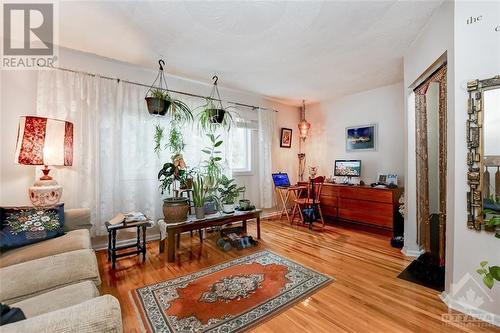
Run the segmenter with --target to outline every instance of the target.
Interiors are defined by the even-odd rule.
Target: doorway
[[[416,167],[417,241],[424,253],[413,262],[400,274],[401,278],[439,290],[444,290],[445,263],[446,205],[447,141],[447,86],[446,77],[447,71],[446,62],[432,73],[414,89],[415,99],[416,131]]]

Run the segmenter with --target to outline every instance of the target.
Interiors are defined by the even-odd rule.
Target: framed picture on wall
[[[346,152],[359,151],[375,151],[377,147],[377,124],[368,124],[370,125],[355,126],[346,128]]]
[[[281,128],[280,143],[280,147],[285,148],[291,148],[292,140],[292,129],[286,128]]]

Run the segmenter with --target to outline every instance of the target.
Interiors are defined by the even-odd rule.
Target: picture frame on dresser
[[[362,125],[356,126],[346,127],[345,134],[346,148],[346,152],[363,151],[377,151],[378,124],[369,124],[367,125]]]

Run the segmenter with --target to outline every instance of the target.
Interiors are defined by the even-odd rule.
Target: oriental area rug
[[[245,256],[187,275],[136,289],[130,293],[142,321],[145,331],[150,332],[174,333],[183,332],[240,332],[249,328],[290,306],[332,281],[330,277],[319,273],[288,259],[268,251],[262,251]]]

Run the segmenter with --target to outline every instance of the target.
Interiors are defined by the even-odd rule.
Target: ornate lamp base
[[[34,207],[40,207],[51,206],[57,204],[62,196],[62,186],[58,185],[55,180],[49,179],[51,180],[37,180],[34,185],[29,188],[29,197]]]

